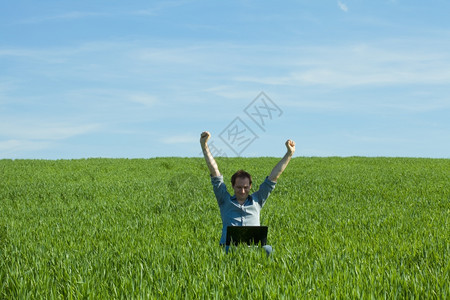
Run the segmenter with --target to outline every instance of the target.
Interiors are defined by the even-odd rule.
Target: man
[[[242,170],[236,172],[231,179],[234,196],[231,196],[228,192],[222,176],[220,173],[216,162],[210,151],[207,143],[211,136],[209,132],[205,131],[201,135],[200,141],[204,157],[210,172],[213,188],[220,210],[223,226],[220,244],[224,246],[226,242],[227,226],[260,226],[260,212],[268,197],[275,186],[278,179],[289,163],[295,151],[295,142],[291,140],[286,141],[287,154],[278,162],[269,175],[260,186],[257,192],[250,195],[249,193],[252,186],[252,179],[250,174]],[[263,247],[269,256],[272,251],[271,246],[267,245]],[[228,245],[225,250],[228,252]]]

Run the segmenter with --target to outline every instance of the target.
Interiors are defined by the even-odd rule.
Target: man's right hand
[[[218,169],[217,163],[216,162],[210,151],[208,145],[207,147],[207,142],[211,136],[211,134],[207,131],[201,132],[201,136],[200,141],[204,157],[206,161],[206,163],[209,169],[211,176],[216,177],[221,175]]]
[[[201,135],[200,142],[202,146],[204,146],[208,143],[207,142],[211,136],[211,134],[207,131],[205,131],[201,133]]]

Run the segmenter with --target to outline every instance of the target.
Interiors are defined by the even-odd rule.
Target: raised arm
[[[279,177],[285,169],[290,161],[295,151],[295,142],[291,140],[287,140],[285,144],[287,149],[287,153],[284,156],[277,164],[273,169],[271,173],[268,178],[275,183]]]
[[[211,176],[216,177],[221,175],[218,169],[217,163],[216,162],[210,151],[208,146],[207,143],[211,135],[209,132],[205,131],[206,132],[202,132],[200,140],[200,142],[205,160],[211,175]]]

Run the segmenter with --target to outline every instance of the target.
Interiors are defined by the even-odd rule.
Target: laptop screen
[[[253,244],[257,244],[261,243],[261,245],[266,245],[267,239],[268,227],[266,226],[227,226],[226,246],[231,244],[236,245],[240,243],[245,243],[249,245]]]

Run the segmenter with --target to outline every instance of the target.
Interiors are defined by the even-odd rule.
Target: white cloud
[[[19,140],[15,139],[11,139],[9,140],[0,140],[0,158],[17,158],[28,157],[26,154],[24,157],[24,153],[30,153],[51,148],[53,145],[53,143],[48,141]]]
[[[204,89],[203,91],[225,98],[230,99],[237,99],[250,102],[251,101],[255,98],[260,91],[258,90],[246,89],[244,90],[236,89],[236,87],[232,85],[217,85],[219,86],[214,86]],[[239,77],[236,77],[235,80],[239,81]],[[244,104],[243,107],[245,107]]]
[[[4,157],[6,156],[8,157],[15,152],[20,151],[33,151],[40,150],[48,148],[51,144],[51,143],[44,141],[37,141],[23,140],[12,139],[8,140],[0,141],[0,155]]]
[[[187,0],[189,1],[182,1],[179,0],[175,1],[165,1],[154,3],[153,7],[144,9],[141,9],[131,12],[132,15],[149,16],[155,16],[161,14],[163,11],[187,4],[189,4],[193,1]]]
[[[92,17],[107,16],[111,14],[95,12],[77,11],[70,11],[72,12],[61,13],[63,14],[53,15],[41,16],[25,19],[20,20],[16,23],[21,24],[36,24],[50,21],[54,21],[63,20],[61,21],[80,19]]]
[[[450,102],[447,98],[441,99],[437,99],[420,97],[417,99],[409,99],[406,101],[398,101],[396,102],[392,101],[385,103],[381,103],[380,107],[389,109],[389,111],[396,111],[401,110],[399,111],[416,112],[428,112],[437,111],[450,110]]]
[[[272,85],[287,85],[291,86],[306,85],[319,85],[343,88],[357,86],[412,84],[447,84],[450,80],[450,56],[446,50],[450,45],[435,45],[432,51],[421,49],[420,45],[426,44],[424,40],[407,43],[401,41],[382,44],[376,47],[369,45],[347,45],[330,47],[326,46],[320,47],[292,49],[284,58],[292,64],[283,68],[285,73],[278,71],[278,75],[274,76],[260,75],[246,75],[233,77],[236,81]],[[267,74],[272,70],[268,69]]]
[[[155,3],[152,7],[130,11],[126,9],[117,10],[112,6],[108,7],[103,11],[98,12],[88,11],[71,11],[63,12],[59,14],[38,16],[29,18],[22,19],[17,21],[16,24],[35,24],[54,21],[68,21],[88,18],[103,17],[110,17],[131,16],[141,16],[146,17],[151,16],[155,16],[159,15],[165,11],[172,9],[176,7],[188,4],[193,1],[187,0],[189,1],[166,1]]]
[[[131,109],[130,104],[138,104],[132,107],[151,107],[159,103],[161,103],[157,97],[145,92],[141,92],[133,90],[125,90],[110,88],[96,88],[92,89],[82,89],[70,91],[64,94],[64,99],[73,103],[88,105],[92,111],[107,109],[110,111],[114,108],[119,109],[121,113]]]
[[[147,94],[143,93],[141,94],[131,94],[124,97],[127,99],[128,99],[128,101],[136,103],[141,104],[148,107],[152,106],[160,101],[158,101],[157,97]]]
[[[199,141],[199,137],[198,136],[194,136],[190,134],[186,134],[184,135],[178,135],[165,137],[161,139],[161,142],[165,144],[178,144],[195,143]]]
[[[347,5],[340,1],[338,1],[338,5],[341,10],[345,12],[348,12],[348,8]]]
[[[71,137],[88,133],[98,130],[100,126],[97,124],[71,124],[67,122],[52,122],[35,119],[36,120],[30,120],[18,120],[0,121],[0,136],[8,137],[14,140],[26,140],[35,141],[40,140],[44,141],[53,140],[59,140],[66,139]]]

